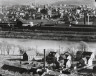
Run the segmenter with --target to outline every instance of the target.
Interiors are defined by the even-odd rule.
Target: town
[[[96,37],[96,8],[91,7],[87,5],[77,5],[60,4],[48,4],[44,5],[36,4],[32,3],[31,5],[1,5],[0,8],[0,76],[96,76],[96,56],[95,50],[96,43],[95,45]]]
[[[1,14],[0,18],[0,22],[5,23],[3,22],[7,23],[5,22],[11,22],[16,21],[16,19],[20,18],[26,20],[33,20],[37,19],[35,20],[42,19],[61,19],[63,22],[68,23],[68,21],[78,23],[78,22],[82,22],[82,17],[83,19],[85,14],[86,14],[86,18],[90,17],[88,21],[88,19],[85,19],[92,24],[93,19],[91,18],[95,17],[96,13],[96,9],[94,8],[89,7],[85,5],[86,6],[82,5],[68,5],[64,4],[56,5],[37,5],[31,4],[33,5],[14,5],[10,6],[2,5],[0,8],[0,14]]]

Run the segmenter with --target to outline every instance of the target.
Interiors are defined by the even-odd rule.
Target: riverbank
[[[0,37],[3,38],[10,38],[25,39],[33,39],[48,40],[56,40],[71,41],[81,41],[92,42],[96,42],[96,32],[84,32],[70,31],[57,31],[43,30],[30,30],[32,31],[24,30],[18,30],[20,31],[13,30],[15,31],[11,30],[13,31],[0,31]]]

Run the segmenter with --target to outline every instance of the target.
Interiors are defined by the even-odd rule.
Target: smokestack
[[[44,50],[44,71],[45,69],[45,64],[46,60],[45,49]]]

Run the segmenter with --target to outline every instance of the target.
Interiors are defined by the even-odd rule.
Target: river
[[[75,42],[71,41],[62,41],[58,40],[60,41],[54,40],[43,40],[29,39],[22,39],[8,38],[0,38],[0,42],[4,42],[10,44],[18,46],[21,46],[23,48],[36,48],[37,50],[41,50],[42,51],[44,49],[52,49],[56,50],[59,49],[61,51],[65,51],[69,49],[67,48],[73,49],[71,50],[76,50],[79,45],[80,47],[80,43],[82,42],[78,41],[78,42],[73,41]],[[96,48],[96,42],[85,42],[85,44],[86,44],[89,51],[91,51],[95,52],[96,50],[95,46]]]

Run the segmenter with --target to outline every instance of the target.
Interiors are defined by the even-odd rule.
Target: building
[[[28,61],[28,56],[26,52],[23,54],[23,61]]]

